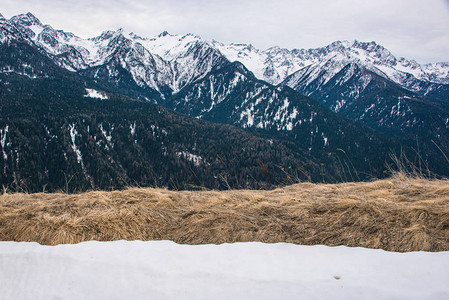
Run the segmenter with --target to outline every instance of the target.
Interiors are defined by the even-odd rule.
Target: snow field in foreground
[[[93,241],[72,245],[44,246],[34,243],[0,242],[0,299],[200,299],[449,299],[449,252],[430,253],[426,252],[396,253],[379,250],[359,248],[316,246],[303,246],[288,244],[241,243],[216,245],[181,245],[168,241],[131,241],[97,242]]]

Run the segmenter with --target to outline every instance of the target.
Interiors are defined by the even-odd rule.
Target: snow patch
[[[193,162],[194,165],[198,167],[199,166],[202,164],[203,160],[204,159],[200,156],[184,151],[180,152],[176,152],[176,155],[181,158],[183,158],[192,162]]]
[[[324,142],[324,146],[328,146],[329,144],[328,143],[328,139],[324,134],[324,132],[322,132],[322,137]]]
[[[114,126],[112,126],[111,131],[111,132],[109,135],[103,127],[103,125],[101,122],[99,126],[101,132],[102,132],[103,135],[106,139],[108,143],[110,143],[112,139],[112,131],[114,130]]]
[[[69,131],[71,139],[72,144],[71,146],[74,153],[76,154],[77,160],[78,163],[81,164],[81,165],[84,170],[84,165],[81,152],[77,146],[76,145],[76,135],[78,134],[75,124],[71,124],[70,126],[69,124]]]
[[[255,124],[254,123],[253,109],[247,108],[246,110],[241,112],[240,117],[241,122],[246,116],[247,119],[246,124],[243,124],[243,127],[248,128],[246,127],[251,127]]]
[[[286,299],[345,299],[349,300],[362,299],[449,299],[449,252],[420,252],[398,253],[362,248],[315,246],[305,246],[281,243],[274,244],[244,243],[213,245],[181,245],[168,241],[128,241],[100,242],[92,241],[71,245],[43,246],[36,243],[0,242],[0,277],[3,298],[19,300],[30,299],[236,299]]]
[[[343,100],[338,100],[336,101],[336,105],[334,106],[333,111],[338,113],[341,109],[346,103],[346,100],[342,99]]]
[[[4,174],[6,174],[6,168],[8,156],[5,149],[6,143],[7,134],[9,130],[9,125],[6,125],[5,128],[0,130],[0,143],[2,148],[2,152],[4,161]]]
[[[136,128],[136,124],[134,121],[134,123],[130,125],[130,132],[133,137],[135,134]]]
[[[83,96],[86,97],[95,98],[103,100],[107,100],[108,98],[108,96],[104,92],[93,89],[86,88],[87,95]]]

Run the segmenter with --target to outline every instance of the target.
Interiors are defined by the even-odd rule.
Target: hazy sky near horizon
[[[449,62],[449,0],[377,0],[373,1],[351,0],[281,0],[277,1],[267,0],[150,0],[79,0],[75,1],[59,0],[2,0],[0,11],[6,18],[22,13],[31,12],[45,24],[50,24],[56,29],[68,31],[85,38],[99,35],[104,30],[122,28],[145,37],[151,37],[165,30],[172,34],[182,34],[191,33],[209,40],[213,39],[225,43],[252,43],[256,48],[264,49],[277,45],[288,49],[321,47],[337,40],[346,40],[375,41],[389,49],[396,56],[416,60],[421,63],[444,61]]]

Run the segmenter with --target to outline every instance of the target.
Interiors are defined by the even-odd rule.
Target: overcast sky
[[[276,45],[290,49],[320,47],[337,40],[346,40],[375,41],[389,49],[394,55],[416,60],[421,63],[444,61],[449,61],[449,0],[261,0],[257,1],[245,0],[95,0],[1,0],[0,13],[8,18],[21,13],[31,12],[43,22],[85,38],[96,36],[106,29],[116,29],[120,27],[145,37],[151,37],[165,30],[173,34],[193,33],[209,40],[213,39],[225,43],[252,43],[256,48],[264,49]]]

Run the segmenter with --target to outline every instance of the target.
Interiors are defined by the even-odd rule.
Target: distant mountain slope
[[[149,103],[132,100],[114,93],[112,88],[105,83],[92,81],[58,67],[48,58],[26,43],[12,41],[1,46],[1,65],[10,65],[11,72],[0,73],[0,152],[0,184],[11,189],[33,192],[59,189],[70,192],[94,188],[108,189],[131,185],[152,186],[167,186],[173,188],[186,188],[197,186],[212,188],[260,188],[291,181],[284,170],[296,170],[300,166],[308,175],[294,173],[299,179],[319,178],[319,163],[310,155],[294,149],[285,142],[271,142],[231,126],[214,124],[180,115]],[[27,68],[19,69],[24,61],[28,61]],[[4,53],[14,53],[8,57]]]
[[[410,61],[395,58],[388,50],[374,43],[337,42],[321,49],[307,50],[291,50],[272,48],[263,52],[246,45],[224,45],[214,41],[209,42],[193,35],[171,35],[165,32],[153,38],[144,38],[121,30],[104,32],[98,37],[84,39],[41,23],[36,17],[29,13],[8,19],[0,18],[0,73],[4,99],[8,99],[1,107],[11,113],[3,116],[2,137],[6,146],[5,132],[10,132],[8,119],[14,119],[15,109],[25,107],[24,99],[31,105],[23,111],[41,111],[45,116],[54,106],[60,113],[53,122],[69,133],[75,155],[78,146],[72,137],[75,131],[99,128],[105,139],[111,139],[113,128],[119,128],[118,120],[123,119],[127,127],[134,128],[140,121],[147,130],[156,125],[152,119],[158,120],[158,114],[134,114],[136,105],[146,112],[146,104],[127,100],[121,95],[161,105],[198,119],[233,125],[246,129],[248,137],[241,140],[256,140],[275,148],[251,147],[250,172],[255,179],[246,179],[246,184],[240,184],[241,178],[235,176],[233,185],[248,186],[266,186],[273,181],[266,171],[265,158],[272,158],[270,170],[277,168],[280,173],[273,175],[278,183],[290,176],[283,166],[300,166],[303,178],[325,181],[357,180],[374,176],[383,176],[390,152],[400,152],[401,148],[416,156],[410,148],[422,144],[426,154],[419,153],[424,163],[439,174],[448,174],[448,167],[440,163],[441,151],[449,150],[448,135],[449,117],[447,113],[445,63],[424,67]],[[242,149],[247,149],[243,142],[230,139],[221,144],[219,133],[208,137],[208,144],[188,144],[187,150],[172,150],[168,157],[157,157],[158,162],[183,157],[198,167],[200,152],[209,145],[240,144]],[[179,116],[176,122],[192,124],[188,135],[201,134],[212,128],[229,128],[218,125],[201,125],[201,121]],[[69,124],[64,121],[83,114],[93,117],[96,108],[100,111],[99,115],[116,120],[108,125],[82,119],[90,125],[84,128],[77,117]],[[102,95],[116,94],[115,101],[86,102],[85,95]],[[409,89],[412,84],[420,92],[439,96],[434,99],[421,96]],[[147,153],[137,157],[143,165],[156,157]],[[119,134],[123,144],[133,149],[139,145]],[[176,185],[165,177],[156,179],[153,175],[151,182]],[[29,113],[25,118],[36,120],[33,126],[39,128],[44,122]],[[182,131],[177,131],[175,140],[170,140],[170,147],[179,142]],[[155,174],[163,173],[164,167],[151,165]],[[265,170],[265,179],[255,177],[256,170]],[[207,181],[206,185],[223,187],[223,183]],[[120,161],[121,152],[112,155],[114,162]],[[369,125],[383,134],[348,119]],[[164,115],[178,115],[160,108]],[[222,156],[222,148],[210,154]],[[195,175],[185,176],[190,185]],[[159,150],[169,146],[158,141]],[[398,84],[405,78],[409,82],[407,86]],[[241,157],[236,147],[231,154]],[[84,132],[83,136],[97,137]],[[270,83],[282,83],[273,87]],[[83,166],[76,155],[78,165]],[[97,153],[90,148],[88,153]],[[238,166],[245,165],[242,159]]]
[[[336,115],[313,99],[302,95],[287,87],[276,87],[258,79],[240,63],[230,63],[230,64],[212,71],[202,79],[191,84],[168,100],[164,105],[177,111],[194,117],[216,122],[231,124],[244,128],[250,129],[267,138],[273,137],[280,138],[294,142],[297,148],[302,150],[319,159],[326,167],[339,164],[337,155],[342,155],[344,159],[351,158],[356,170],[352,167],[350,172],[361,172],[366,179],[366,173],[370,176],[381,176],[385,168],[385,163],[391,151],[399,151],[400,147],[399,143],[368,128]],[[352,179],[357,180],[355,174]]]
[[[449,80],[449,63],[437,63],[421,65],[415,61],[396,57],[384,47],[373,42],[345,41],[338,41],[324,47],[313,49],[295,49],[291,50],[274,47],[264,51],[259,50],[250,45],[225,45],[217,42],[213,43],[230,61],[240,61],[252,71],[257,77],[273,84],[278,84],[297,72],[302,75],[306,67],[326,71],[327,76],[321,80],[326,81],[339,72],[349,63],[359,63],[365,68],[383,77],[391,80],[405,88],[423,95],[427,95],[440,89],[442,85],[447,93],[438,96],[449,100],[448,88]],[[321,74],[318,72],[311,80],[317,79]]]
[[[415,148],[421,147],[423,151],[422,155],[427,158],[438,157],[443,158],[439,146],[444,153],[449,153],[449,105],[444,101],[431,99],[403,88],[391,81],[365,68],[357,63],[350,63],[345,61],[346,65],[337,73],[329,75],[332,70],[322,66],[309,67],[288,77],[284,83],[298,91],[320,101],[334,111],[346,117],[367,125],[388,135],[396,137],[410,144],[415,143]]]
[[[2,157],[0,161],[0,182],[6,187],[31,191],[63,189],[71,192],[93,188],[107,189],[128,186],[166,186],[172,188],[188,188],[194,186],[210,188],[260,188],[283,183],[289,177],[281,170],[296,170],[300,165],[314,178],[318,178],[319,167],[309,155],[292,150],[281,142],[272,143],[231,126],[216,125],[182,116],[146,103],[123,100],[108,93],[108,100],[86,97],[72,93],[66,94],[54,90],[60,88],[73,89],[72,84],[65,85],[64,81],[53,79],[26,79],[13,75],[1,76],[1,81],[13,87],[19,85],[23,87],[20,93],[2,93],[2,115],[0,119],[0,133]],[[294,173],[300,178],[309,179],[309,177]]]

